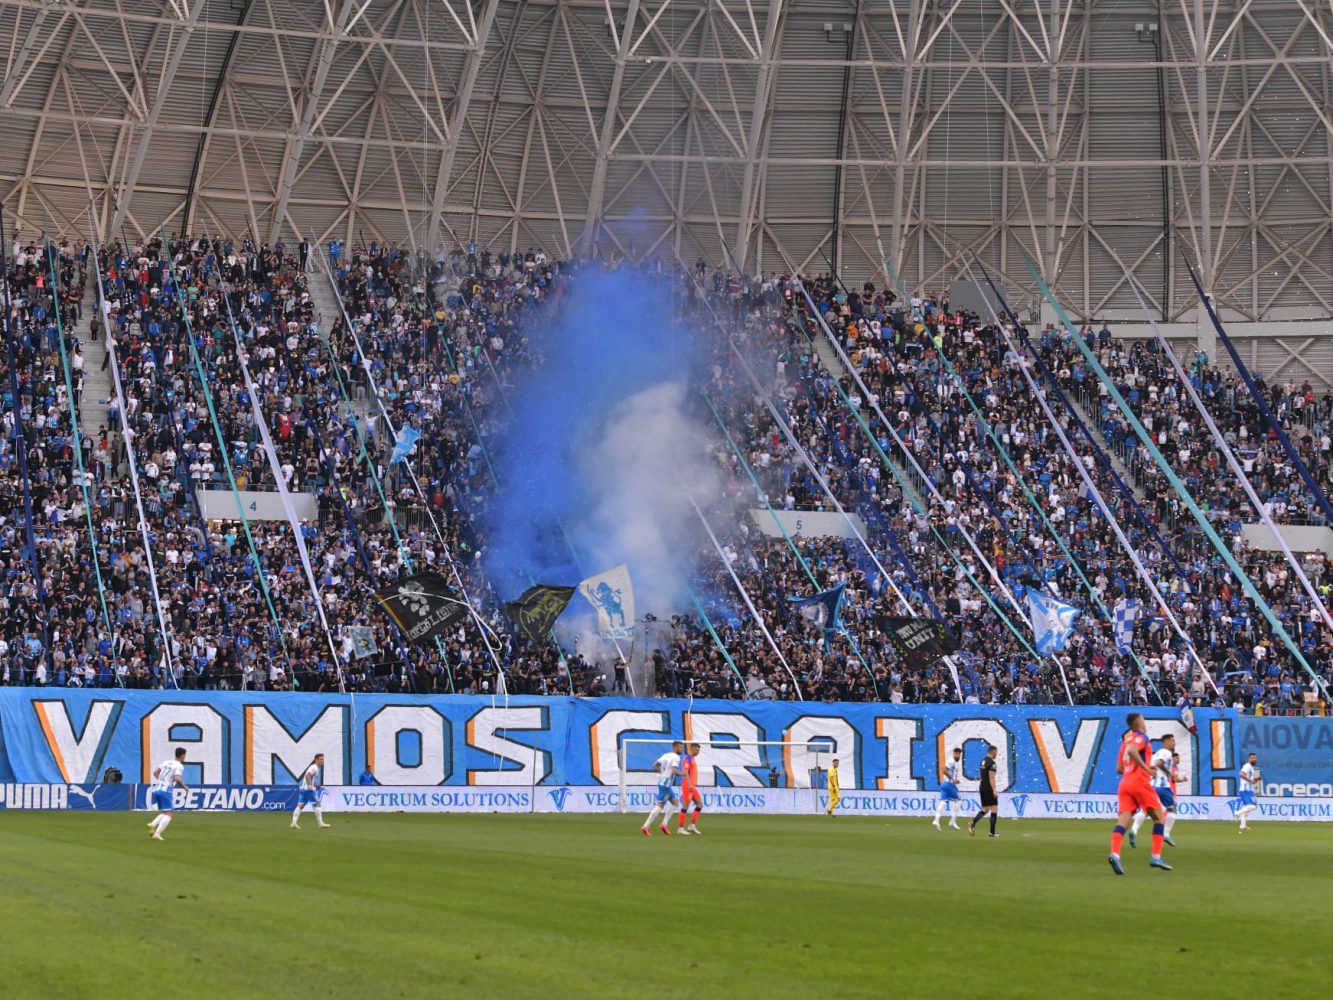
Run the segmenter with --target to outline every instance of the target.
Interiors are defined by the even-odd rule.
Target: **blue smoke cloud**
[[[684,585],[691,567],[697,521],[689,501],[716,496],[717,467],[708,454],[710,436],[692,412],[690,334],[673,323],[669,283],[631,270],[588,268],[570,282],[553,314],[528,332],[530,345],[543,360],[512,391],[512,416],[497,440],[493,455],[501,488],[491,504],[486,566],[501,595],[509,600],[533,582],[571,584],[624,562],[629,565],[640,611],[660,615],[685,606]]]

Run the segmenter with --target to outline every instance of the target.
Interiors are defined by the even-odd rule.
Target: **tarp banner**
[[[652,761],[667,748],[663,743],[625,742],[687,736],[706,745],[699,759],[701,785],[721,789],[810,788],[816,765],[838,755],[843,790],[928,792],[938,788],[940,763],[953,747],[964,748],[964,793],[973,791],[987,742],[998,746],[997,777],[1001,792],[1111,795],[1116,789],[1115,757],[1129,709],[1109,707],[845,704],[658,699],[379,695],[0,688],[0,778],[7,781],[75,785],[96,782],[109,766],[122,770],[127,783],[149,784],[154,766],[186,748],[185,782],[190,786],[292,785],[318,752],[325,754],[325,784],[348,786],[369,766],[381,786],[445,786],[493,787],[619,786],[622,746],[628,786],[653,785]],[[1197,710],[1192,734],[1173,708],[1144,709],[1152,738],[1175,734],[1188,795],[1233,796],[1240,759],[1239,732],[1257,722],[1228,711]],[[1320,783],[1327,771],[1300,767],[1308,754],[1327,763],[1331,754],[1317,749],[1333,736],[1326,719],[1287,719],[1265,724],[1260,760],[1266,782],[1283,784],[1292,773]],[[788,747],[744,746],[750,741],[791,741]]]

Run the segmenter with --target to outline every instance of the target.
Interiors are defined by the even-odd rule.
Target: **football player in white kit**
[[[1169,734],[1161,739],[1161,747],[1151,756],[1150,765],[1152,772],[1151,783],[1159,798],[1166,813],[1164,828],[1164,843],[1174,847],[1171,833],[1176,817],[1176,762],[1178,755],[1175,750],[1175,735]],[[1128,836],[1130,846],[1135,848],[1138,831],[1146,820],[1146,814],[1141,810],[1135,814]]]
[[[958,785],[963,776],[963,764],[962,749],[957,747],[952,750],[952,758],[943,764],[939,799],[937,803],[934,819],[932,824],[935,829],[941,829],[940,820],[947,805],[950,811],[949,828],[960,829],[957,823],[957,813],[961,802]]]
[[[1257,754],[1251,753],[1239,772],[1239,806],[1236,812],[1236,817],[1239,822],[1239,832],[1243,833],[1248,827],[1248,815],[1257,810],[1256,797],[1262,786],[1262,775],[1257,762]]]
[[[162,762],[153,772],[153,782],[150,787],[150,795],[152,803],[159,811],[158,815],[147,824],[150,838],[162,841],[161,834],[173,819],[172,802],[173,788],[178,785],[182,788],[187,788],[182,779],[186,749],[182,747],[175,750],[174,758]]]
[[[312,806],[319,828],[329,828],[330,824],[324,822],[319,800],[322,789],[322,775],[324,764],[324,754],[316,754],[311,765],[303,774],[299,783],[298,802],[292,817],[291,828],[299,830],[299,817],[303,808],[307,805]]]
[[[680,803],[673,786],[675,778],[681,774],[681,755],[684,744],[680,741],[673,741],[671,751],[663,754],[654,762],[653,769],[658,775],[657,800],[640,830],[646,836],[651,836],[651,826],[660,814],[661,818],[659,829],[668,836],[671,832],[668,823],[673,811]]]

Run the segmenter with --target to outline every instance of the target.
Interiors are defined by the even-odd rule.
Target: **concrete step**
[[[321,261],[317,259],[307,277],[307,286],[319,320],[321,333],[328,334],[343,316],[339,298],[329,274]],[[352,397],[352,404],[356,417],[364,420],[371,414],[372,403],[359,384],[349,387]],[[318,252],[324,252],[322,246]]]
[[[80,342],[84,365],[83,388],[79,410],[79,425],[81,436],[96,437],[100,428],[108,427],[106,410],[113,393],[113,380],[109,370],[103,372],[102,365],[107,353],[104,333],[96,342],[91,338],[91,320],[96,317],[95,292],[95,283],[90,281],[87,293],[82,303],[82,316],[78,324],[70,331]]]
[[[1132,491],[1140,504],[1146,503],[1146,494],[1127,462],[1113,448],[1109,447],[1099,431],[1095,412],[1090,412],[1090,407],[1075,393],[1066,393],[1066,397],[1072,407],[1090,431],[1099,448],[1109,459],[1118,476]]]

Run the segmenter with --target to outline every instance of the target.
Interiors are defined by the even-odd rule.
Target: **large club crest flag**
[[[937,660],[958,650],[957,640],[942,622],[929,618],[901,616],[879,615],[875,618],[877,626],[892,643],[899,654],[910,667],[917,668],[929,667]]]
[[[1028,588],[1026,593],[1034,635],[1036,651],[1042,657],[1063,651],[1074,630],[1074,624],[1081,610],[1063,603],[1032,588]]]
[[[439,573],[424,571],[402,579],[375,592],[376,598],[411,642],[422,646],[454,627],[468,615],[467,606],[451,594],[447,581]]]
[[[803,597],[788,597],[788,600],[803,619],[823,630],[826,650],[833,636],[841,626],[840,612],[845,590],[845,583],[811,596]]]
[[[604,638],[625,639],[631,638],[635,621],[635,610],[633,589],[627,565],[623,564],[600,574],[583,580],[578,587],[578,591],[597,611],[599,632]]]
[[[506,603],[505,607],[509,617],[519,634],[532,641],[541,642],[547,639],[555,622],[565,609],[575,593],[575,587],[539,584],[529,588],[514,601]]]

